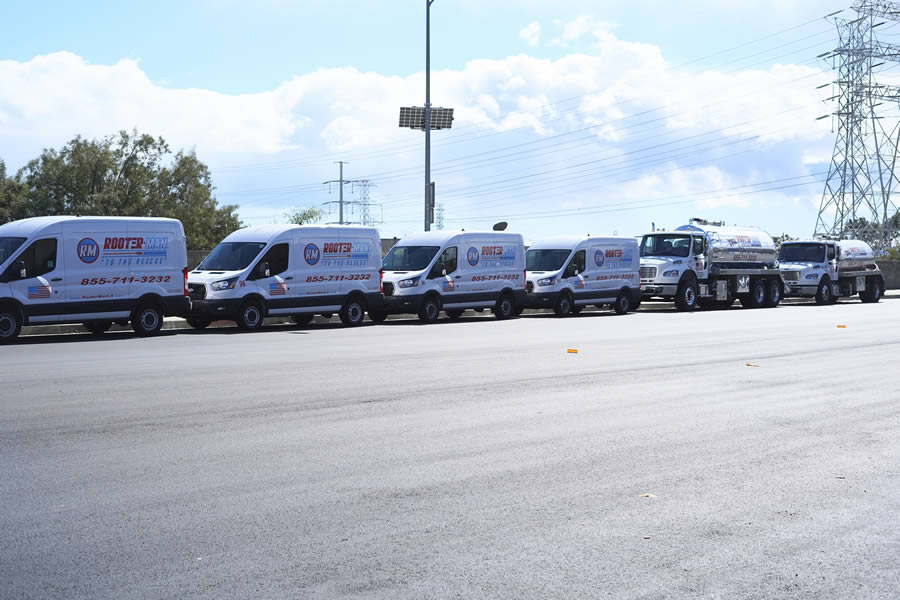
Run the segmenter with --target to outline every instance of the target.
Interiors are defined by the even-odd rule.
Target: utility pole
[[[368,226],[383,222],[383,210],[381,204],[370,202],[369,189],[374,185],[369,179],[343,179],[343,164],[349,164],[345,161],[336,161],[340,166],[339,179],[323,182],[323,184],[337,184],[339,188],[339,198],[338,202],[330,201],[322,204],[328,208],[328,213],[331,214],[331,205],[339,204],[339,219],[338,224],[345,225],[356,223],[349,218],[345,218],[345,206],[352,210],[357,206],[360,210],[359,225]],[[358,184],[360,192],[360,200],[356,201],[351,200],[345,201],[343,195],[343,187],[348,184],[354,185],[353,190]],[[371,209],[374,205],[381,213],[381,217],[373,217]]]
[[[330,180],[322,183],[327,184],[337,183],[339,186],[339,224],[344,225],[344,210],[343,189],[344,183],[354,183],[351,181],[344,181],[343,176],[343,168],[344,164],[350,164],[345,161],[336,161],[336,164],[339,164],[339,180]]]
[[[430,84],[430,7],[434,0],[425,0],[426,4],[426,81],[425,118],[424,128],[425,132],[425,188],[424,231],[430,231],[432,198],[432,191],[430,171],[430,143],[431,121]]]

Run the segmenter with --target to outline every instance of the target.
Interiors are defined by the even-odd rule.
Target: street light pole
[[[425,0],[426,4],[426,78],[425,121],[424,125],[425,131],[425,192],[424,215],[424,231],[430,231],[430,205],[431,187],[430,182],[430,143],[431,121],[430,84],[430,7],[434,0]]]

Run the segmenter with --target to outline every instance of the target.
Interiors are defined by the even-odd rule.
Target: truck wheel
[[[678,310],[683,311],[691,311],[696,308],[698,301],[698,294],[697,285],[695,281],[691,279],[687,279],[682,281],[679,285],[675,298],[675,305]]]
[[[832,304],[833,302],[832,292],[830,279],[828,277],[824,277],[819,286],[815,298],[816,303],[820,305]]]
[[[445,309],[445,314],[451,319],[455,320],[460,318],[464,312],[464,309]]]
[[[515,309],[515,303],[512,297],[505,292],[499,299],[493,310],[494,315],[499,319],[508,319],[513,316]]]
[[[766,290],[765,281],[757,279],[752,279],[749,288],[749,293],[740,295],[741,305],[746,308],[759,308],[764,306],[766,298]]]
[[[782,288],[778,281],[773,279],[773,280],[768,281],[766,288],[766,292],[765,307],[776,307],[780,304],[782,297]]]
[[[625,314],[631,310],[631,301],[630,294],[623,292],[621,292],[613,305],[613,308],[616,314],[621,315]]]
[[[368,313],[369,319],[373,322],[377,323],[381,323],[386,320],[388,315],[387,311],[381,310],[369,310]]]
[[[136,334],[143,337],[155,335],[161,330],[163,322],[163,317],[161,309],[155,303],[149,302],[144,302],[137,307],[131,314],[131,324],[132,328]]]
[[[437,321],[440,311],[440,303],[438,299],[435,295],[430,295],[425,298],[418,312],[419,319],[424,323],[433,323]]]
[[[23,319],[19,310],[14,306],[8,305],[0,306],[0,343],[6,343],[14,341],[19,335],[23,323]]]
[[[298,325],[303,326],[307,325],[312,322],[314,315],[313,313],[304,313],[292,315],[292,320]]]
[[[866,288],[863,292],[859,294],[861,301],[865,303],[878,303],[882,296],[882,285],[880,280],[876,277],[869,277],[866,282]]]
[[[236,320],[237,325],[241,330],[248,331],[257,331],[262,327],[264,319],[264,313],[261,303],[257,300],[248,300],[242,306]]]
[[[185,319],[187,323],[191,328],[198,329],[204,329],[208,327],[211,323],[211,321],[205,319],[201,319],[189,317]]]
[[[570,294],[567,292],[561,292],[554,307],[554,311],[557,317],[569,317],[572,313],[572,300]]]
[[[112,324],[112,321],[87,321],[82,324],[91,334],[96,335],[100,335],[108,331]]]
[[[358,326],[363,322],[365,314],[365,308],[364,301],[357,296],[351,296],[346,302],[339,312],[339,316],[342,323],[346,326]]]

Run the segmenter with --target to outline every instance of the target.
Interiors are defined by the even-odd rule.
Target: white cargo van
[[[330,316],[337,311],[344,325],[360,325],[366,312],[382,310],[380,237],[376,228],[351,226],[266,225],[240,229],[227,236],[189,275],[188,287],[193,304],[187,322],[195,328],[204,328],[214,320],[234,320],[243,330],[257,330],[267,315],[289,315],[300,325],[308,324],[316,313]]]
[[[187,264],[185,238],[182,224],[175,219],[153,218],[49,216],[25,219],[0,226],[0,341],[10,341],[17,337],[23,325],[80,322],[91,331],[99,334],[108,329],[113,322],[130,323],[138,335],[157,334],[166,315],[183,316],[189,307],[186,285]]]
[[[637,308],[641,300],[639,269],[640,261],[637,239],[625,237],[603,237],[565,236],[538,241],[531,246],[526,253],[527,284],[526,308],[552,308],[557,316],[564,317],[579,313],[586,305],[595,305],[599,308],[609,303],[617,314],[624,314]]]
[[[487,232],[435,231],[416,234],[399,241],[388,253],[383,260],[385,311],[378,313],[370,312],[370,318],[376,321],[383,320],[388,313],[416,313],[423,322],[435,322],[442,308],[450,318],[457,318],[468,308],[479,310],[490,307],[498,318],[509,318],[520,313],[525,294],[524,240],[520,234],[493,231]]]

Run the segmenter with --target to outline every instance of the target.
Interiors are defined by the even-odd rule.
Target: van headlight
[[[211,284],[210,287],[213,291],[221,291],[231,289],[233,289],[238,277],[236,277],[225,280],[218,281]]]
[[[812,274],[807,274],[805,277],[805,279],[809,280],[813,280],[818,279],[819,275],[820,274],[814,273],[810,273]]]
[[[556,278],[554,277],[548,277],[550,278],[545,278],[537,280],[537,284],[539,287],[550,286],[554,285],[556,282]]]
[[[676,277],[680,274],[678,270],[670,270],[665,272],[664,272],[662,276],[667,278],[672,277]]]
[[[419,277],[409,279],[401,280],[397,283],[399,288],[408,288],[413,287],[417,285],[419,281]]]

